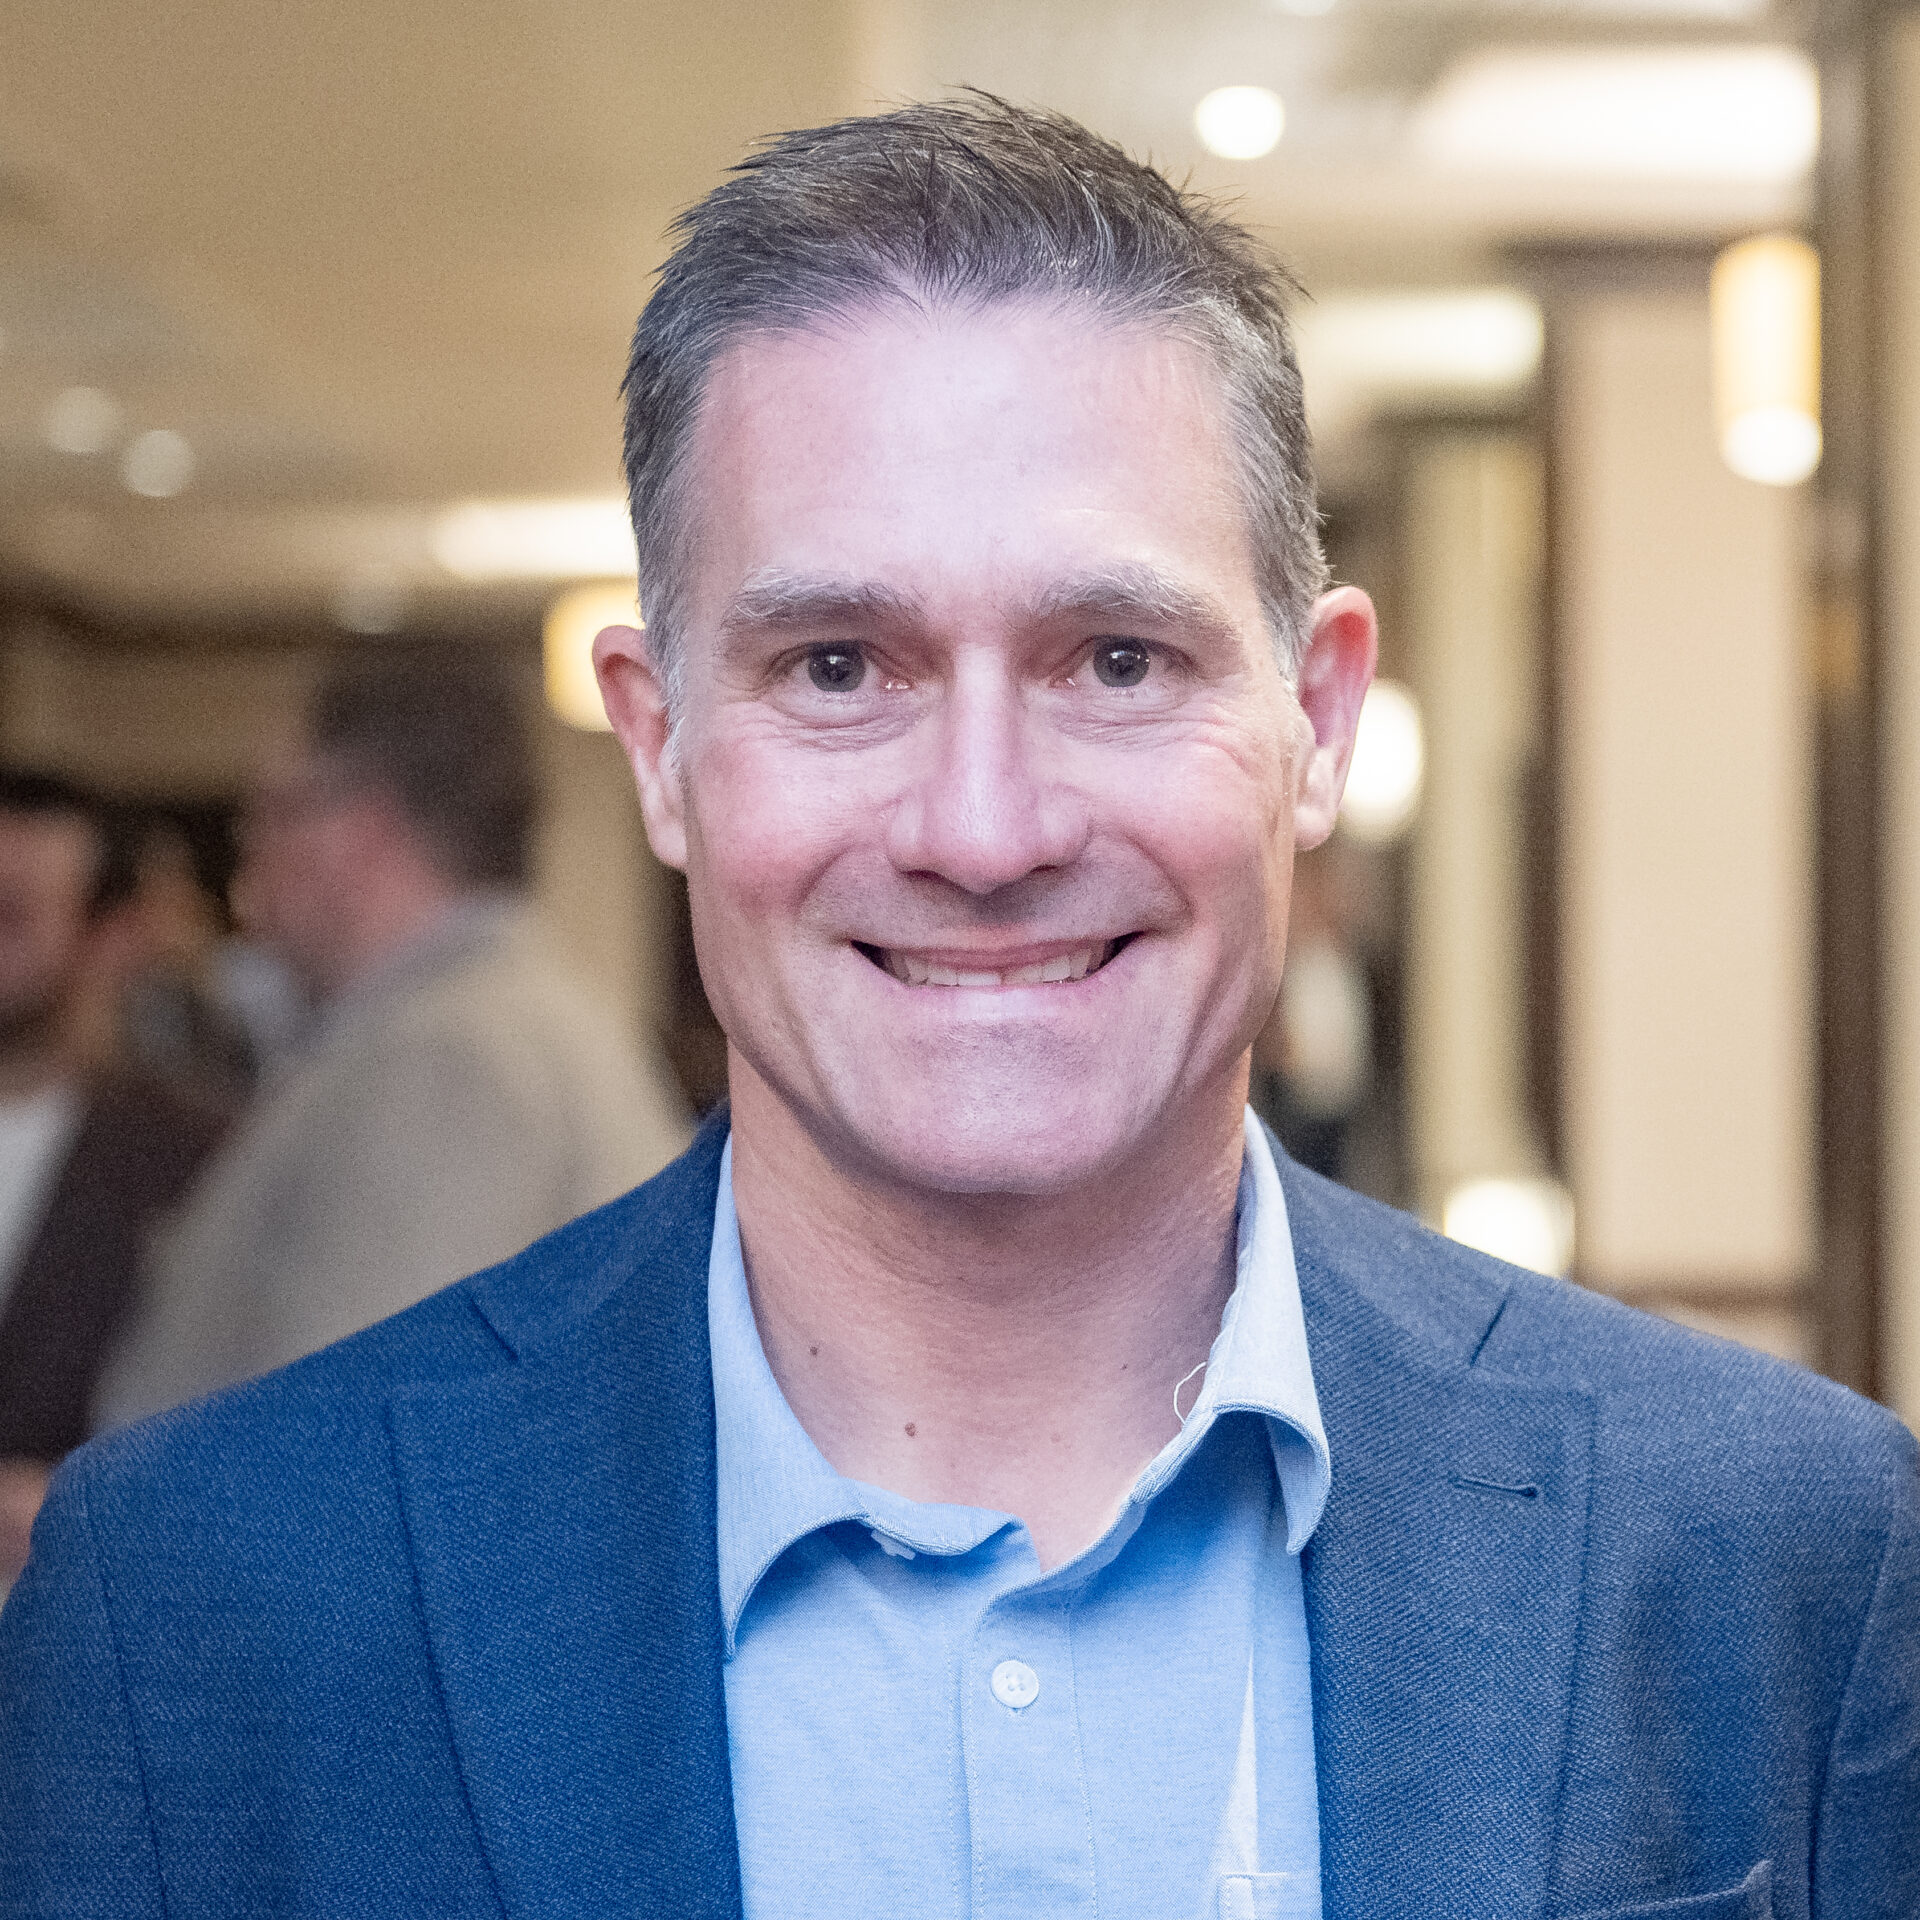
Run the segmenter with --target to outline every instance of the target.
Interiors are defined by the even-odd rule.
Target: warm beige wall
[[[315,665],[311,655],[265,648],[212,651],[123,651],[86,645],[42,628],[23,626],[0,638],[0,752],[23,763],[50,766],[111,789],[186,797],[229,795],[244,786],[272,729],[296,712]]]
[[[1541,502],[1538,462],[1528,442],[1514,434],[1462,433],[1426,440],[1411,454],[1406,495],[1402,611],[1412,681],[1426,722],[1427,768],[1423,803],[1411,850],[1411,935],[1408,959],[1411,1140],[1420,1205],[1434,1218],[1449,1187],[1464,1178],[1540,1173],[1543,1161],[1527,1115],[1523,778],[1535,743]]]
[[[1584,1274],[1608,1286],[1791,1287],[1813,1262],[1810,817],[1808,740],[1802,668],[1798,496],[1735,479],[1718,460],[1710,414],[1708,316],[1702,289],[1576,297],[1557,315],[1556,520],[1560,536],[1565,1134]]]
[[[1886,1398],[1911,1424],[1920,1425],[1920,19],[1905,13],[1889,21],[1884,65],[1884,144],[1880,160],[1881,229],[1875,237],[1884,287],[1879,465],[1884,478],[1881,554],[1883,711],[1884,985],[1885,992],[1883,1321],[1882,1367]]]

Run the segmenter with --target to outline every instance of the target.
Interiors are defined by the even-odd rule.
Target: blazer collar
[[[1334,1465],[1332,1496],[1301,1562],[1310,1641],[1325,1920],[1488,1920],[1542,1909],[1568,1724],[1588,1511],[1594,1409],[1588,1396],[1481,1369],[1474,1364],[1516,1278],[1283,1163],[1311,1349]]]
[[[646,1188],[474,1284],[474,1303],[520,1362],[469,1378],[402,1389],[388,1407],[398,1479],[428,1637],[467,1791],[506,1913],[514,1920],[619,1913],[739,1920],[740,1894],[724,1707],[715,1544],[714,1425],[704,1286],[720,1143],[710,1129],[682,1160]]]

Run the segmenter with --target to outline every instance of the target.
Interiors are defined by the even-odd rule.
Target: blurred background
[[[720,1092],[723,1048],[699,990],[679,883],[648,859],[628,779],[582,670],[586,640],[633,597],[617,469],[617,375],[670,219],[761,134],[967,83],[1060,108],[1239,206],[1300,277],[1299,331],[1336,575],[1371,589],[1384,614],[1383,663],[1341,832],[1305,864],[1285,1001],[1259,1052],[1258,1101],[1303,1158],[1476,1244],[1816,1367],[1920,1417],[1920,17],[1892,7],[1687,0],[477,0],[469,5],[12,0],[0,63],[0,762],[81,782],[147,823],[142,895],[177,950],[230,932],[238,811],[262,750],[330,664],[412,641],[458,644],[503,663],[541,714],[537,901],[551,934],[701,1108]]]

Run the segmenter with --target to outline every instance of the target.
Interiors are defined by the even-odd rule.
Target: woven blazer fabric
[[[62,1469],[0,1630],[0,1914],[36,1920],[203,1920],[276,1915],[734,1918],[741,1910],[722,1688],[706,1271],[722,1132],[714,1126],[651,1184],[395,1318],[272,1376],[82,1450]],[[1327,1920],[1805,1920],[1913,1920],[1920,1912],[1920,1504],[1913,1443],[1892,1418],[1818,1379],[1476,1256],[1282,1162],[1315,1371],[1334,1462],[1333,1496],[1305,1557]]]

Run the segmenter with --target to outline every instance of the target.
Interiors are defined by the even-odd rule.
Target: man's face
[[[297,740],[282,743],[269,755],[243,817],[241,862],[234,888],[236,909],[249,934],[281,960],[317,1001],[336,991],[346,963],[345,933],[354,890],[365,882],[364,796],[337,770]]]
[[[97,832],[85,819],[67,814],[0,811],[0,1046],[47,1036],[56,1024],[79,967],[88,926],[88,905],[99,856]]]
[[[952,1191],[1047,1192],[1113,1169],[1197,1115],[1239,1110],[1247,1054],[1278,989],[1295,841],[1327,832],[1372,646],[1371,612],[1352,595],[1329,749],[1283,678],[1265,625],[1223,397],[1209,362],[1181,342],[1035,310],[1002,308],[974,317],[874,313],[830,332],[748,341],[714,369],[689,468],[698,560],[689,583],[684,708],[664,753],[633,660],[609,673],[610,703],[634,747],[655,848],[687,870],[701,972],[741,1073],[757,1075],[832,1155],[908,1185]]]

